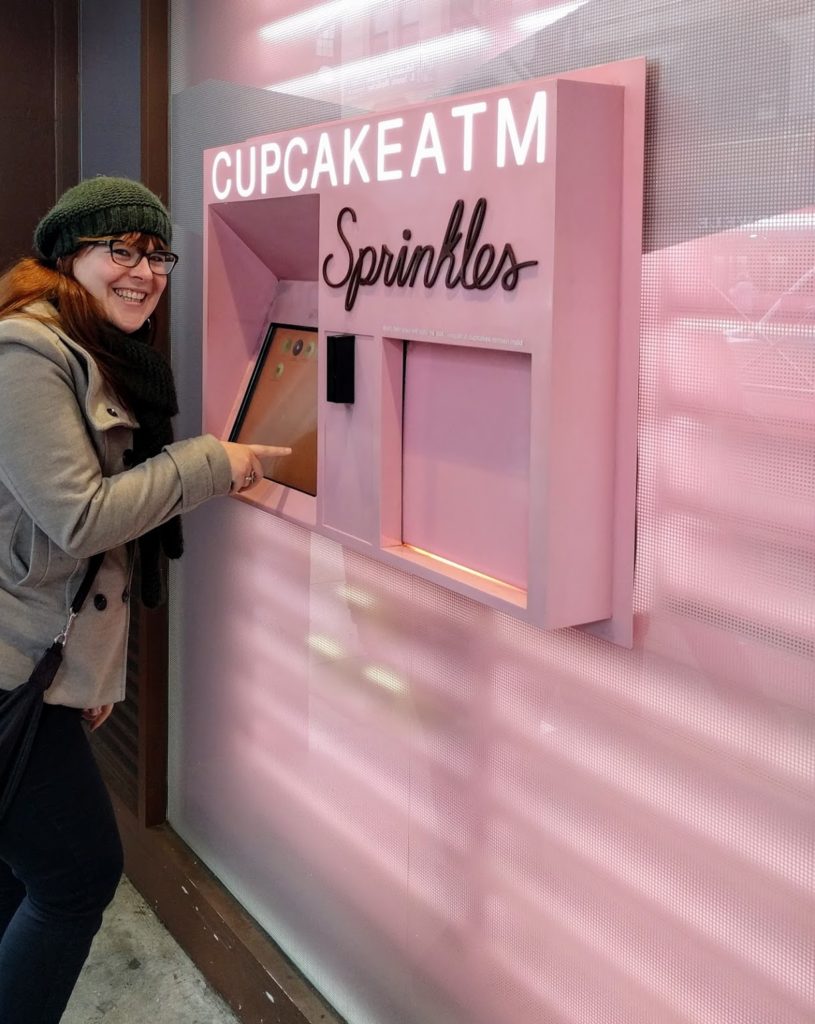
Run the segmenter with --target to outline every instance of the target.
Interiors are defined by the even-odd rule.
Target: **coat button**
[[[95,595],[94,600],[94,606],[98,611],[102,611],[106,609],[107,605],[107,599],[104,594],[99,593]]]
[[[123,451],[122,456],[122,463],[126,468],[130,468],[134,463],[134,453],[132,449],[128,448]]]
[[[119,414],[115,408],[111,407],[107,407],[106,411],[111,417],[118,418]]]
[[[130,594],[129,589],[125,588],[122,593],[122,601],[126,603],[129,599]]]

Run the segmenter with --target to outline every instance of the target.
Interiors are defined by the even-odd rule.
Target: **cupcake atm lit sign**
[[[455,103],[424,111],[417,127],[416,118],[401,116],[322,129],[313,140],[298,134],[280,140],[272,138],[214,152],[211,165],[211,187],[216,200],[225,201],[238,196],[246,199],[270,194],[281,185],[290,193],[327,188],[347,187],[355,182],[364,183],[417,179],[423,172],[442,176],[452,174],[473,172],[475,154],[492,156],[492,167],[503,168],[509,161],[520,167],[530,159],[539,165],[545,161],[548,93],[540,87],[525,102],[513,95],[492,95],[474,102]],[[476,135],[489,131],[491,145],[484,154],[475,144]]]
[[[205,413],[207,430],[232,437],[242,422],[277,443],[292,443],[313,474],[276,473],[244,499],[321,532],[351,547],[544,628],[583,625],[619,643],[630,643],[645,61],[631,60],[391,112],[261,137],[205,152]]]

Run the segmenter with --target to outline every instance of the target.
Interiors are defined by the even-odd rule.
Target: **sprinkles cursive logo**
[[[374,285],[381,280],[386,287],[412,288],[419,280],[427,288],[433,288],[443,273],[446,288],[485,291],[499,282],[506,292],[516,288],[521,270],[537,265],[537,260],[518,262],[511,243],[504,243],[499,257],[497,247],[489,242],[481,243],[480,238],[487,211],[487,199],[482,197],[475,203],[466,228],[462,229],[466,203],[460,199],[455,202],[440,246],[413,243],[411,230],[407,227],[401,232],[404,243],[395,254],[385,243],[379,246],[365,245],[355,249],[351,244],[345,230],[347,220],[357,223],[357,213],[349,206],[342,207],[337,218],[337,232],[346,252],[345,269],[341,277],[334,277],[328,273],[337,257],[333,252],[327,255],[322,266],[322,278],[330,288],[345,288],[345,309],[351,311],[361,288]]]

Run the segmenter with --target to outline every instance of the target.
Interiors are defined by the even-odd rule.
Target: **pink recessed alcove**
[[[208,429],[220,436],[228,436],[249,381],[269,324],[275,322],[317,327],[317,284],[319,253],[319,195],[266,197],[250,204],[234,202],[209,207],[206,229],[205,290],[207,298],[205,327],[207,343],[207,377],[218,384],[205,392],[205,421]],[[264,504],[308,525],[316,524],[316,503],[314,497],[265,480],[261,487]]]
[[[411,341],[406,348],[402,440],[402,543],[526,591],[528,586],[531,359],[528,354]]]

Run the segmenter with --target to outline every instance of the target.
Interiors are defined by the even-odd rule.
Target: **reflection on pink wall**
[[[811,942],[815,869],[812,732],[815,607],[812,306],[815,235],[806,212],[669,249],[648,258],[642,381],[637,643],[632,653],[569,631],[542,633],[243,506],[224,504],[203,512],[205,547],[191,551],[185,665],[192,686],[185,728],[184,775],[175,822],[351,1021],[613,1024],[703,1024],[727,1022],[806,1024],[815,1009]],[[798,257],[780,269],[770,239]],[[230,551],[222,573],[211,551]]]
[[[185,64],[186,88],[215,78],[252,87],[372,109],[384,108],[424,98],[470,71],[475,66],[503,52],[546,25],[554,23],[583,6],[588,0],[514,0],[513,4],[489,5],[481,0],[453,0],[448,4],[414,0],[333,0],[305,5],[297,0],[269,3],[264,0],[247,0],[229,7],[229,30],[225,33],[218,4],[198,5],[195,9],[197,43]]]
[[[749,172],[769,216],[685,242],[690,209],[704,201],[684,187],[698,135],[679,136],[672,113],[689,119],[692,55],[665,56],[684,41],[673,20],[661,26],[652,134],[650,237],[674,233],[674,242],[643,260],[635,645],[630,651],[569,629],[545,633],[235,501],[215,502],[190,517],[188,548],[175,591],[184,616],[176,632],[180,671],[174,728],[171,822],[351,1024],[810,1024],[815,1017],[815,583],[815,208],[791,209],[781,199],[798,179],[790,169],[776,182],[756,163]],[[200,76],[239,81],[235,58],[248,39],[250,4],[231,5],[237,24],[212,2],[201,6]],[[751,51],[744,58],[756,96],[777,79]],[[727,32],[741,51],[745,40],[731,24],[745,5],[722,0]],[[666,5],[636,3],[625,14],[655,25]],[[653,162],[668,147],[688,163]],[[725,130],[727,119],[704,110],[705,122]],[[440,19],[455,5],[421,4]],[[760,152],[772,155],[765,113]],[[520,4],[492,5],[506,21]],[[729,98],[739,92],[725,64]],[[754,15],[749,40],[762,38]],[[802,34],[784,22],[785,40]]]
[[[701,667],[714,667],[717,676],[729,660],[728,677],[784,699],[780,693],[789,672],[772,668],[773,654],[785,665],[790,655],[812,656],[815,646],[813,626],[813,527],[815,523],[815,329],[815,210],[811,208],[782,214],[661,252],[646,261],[647,287],[660,301],[647,323],[643,388],[643,444],[654,447],[654,460],[642,485],[653,509],[652,543],[641,550],[641,565],[650,581],[650,640],[684,651]],[[656,600],[674,628],[667,631],[653,604]],[[712,644],[710,629],[725,628],[725,637]],[[794,673],[791,682],[794,694],[800,682]]]

